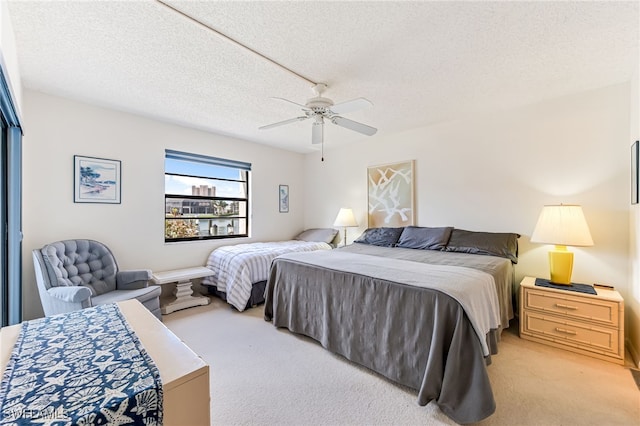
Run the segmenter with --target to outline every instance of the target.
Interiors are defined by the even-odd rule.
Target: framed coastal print
[[[74,155],[74,203],[96,203],[121,204],[121,162],[118,160],[114,160]]]
[[[631,151],[631,204],[638,204],[639,198],[639,182],[640,178],[639,173],[639,164],[640,158],[639,145],[640,141],[637,141],[632,144]]]
[[[288,213],[289,211],[289,186],[287,185],[279,185],[279,212],[284,213]]]
[[[367,167],[368,195],[368,227],[400,227],[414,225],[414,160],[406,161]]]

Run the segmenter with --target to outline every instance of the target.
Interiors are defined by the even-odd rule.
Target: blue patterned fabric
[[[157,368],[126,321],[116,304],[107,304],[70,313],[24,322],[3,378],[0,390],[0,425],[50,424],[55,425],[124,425],[128,424],[145,425],[162,425],[162,385]]]

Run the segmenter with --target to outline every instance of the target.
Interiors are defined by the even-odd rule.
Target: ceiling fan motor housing
[[[324,112],[334,105],[333,101],[331,99],[317,96],[319,97],[309,98],[305,106],[315,112]]]

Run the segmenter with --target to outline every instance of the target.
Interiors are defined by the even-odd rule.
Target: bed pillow
[[[416,249],[441,250],[445,248],[450,238],[453,228],[454,227],[424,227],[408,226],[404,228],[396,246],[398,247]]]
[[[509,259],[516,265],[518,261],[518,239],[521,235],[514,233],[498,233],[469,231],[460,229],[453,229],[448,243],[444,251],[496,256]]]
[[[339,232],[337,229],[327,228],[314,228],[312,229],[308,229],[302,232],[295,237],[294,236],[294,240],[297,240],[311,242],[324,242],[330,244],[334,239]]]
[[[402,227],[397,228],[385,227],[379,228],[369,228],[362,233],[353,243],[359,243],[379,246],[388,247],[394,247],[396,244],[404,228]]]

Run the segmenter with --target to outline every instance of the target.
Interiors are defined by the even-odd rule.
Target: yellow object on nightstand
[[[530,340],[619,364],[624,364],[624,301],[618,291],[598,288],[595,295],[534,285],[536,278],[525,276],[520,285],[520,338]]]
[[[573,253],[567,250],[566,246],[562,245],[556,245],[554,250],[550,250],[548,254],[549,255],[550,273],[551,282],[558,284],[569,285],[571,284],[571,280],[573,265],[573,260],[574,256]]]

